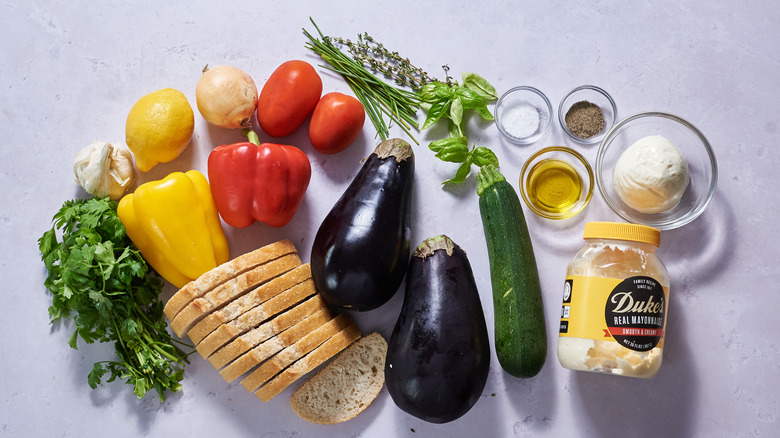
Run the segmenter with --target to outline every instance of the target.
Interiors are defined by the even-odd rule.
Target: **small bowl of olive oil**
[[[561,146],[551,146],[540,150],[531,156],[525,163],[522,169],[519,184],[522,197],[527,206],[535,213],[544,218],[557,220],[573,217],[584,209],[592,198],[594,186],[594,175],[591,167],[587,160],[579,153],[573,149]]]

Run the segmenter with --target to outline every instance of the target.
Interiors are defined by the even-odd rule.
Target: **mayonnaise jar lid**
[[[621,240],[651,244],[657,247],[660,247],[660,230],[649,226],[636,224],[613,222],[590,222],[585,225],[583,239],[608,239]]]

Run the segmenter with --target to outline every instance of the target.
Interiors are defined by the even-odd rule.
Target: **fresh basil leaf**
[[[436,153],[436,157],[443,161],[450,162],[461,163],[467,160],[469,155],[469,151],[464,137],[462,142],[458,141],[456,142],[452,142],[443,147],[440,151]]]
[[[451,102],[449,98],[442,98],[432,104],[427,114],[426,119],[421,128],[423,130],[428,128],[434,125],[447,111]]]
[[[427,82],[422,88],[419,93],[422,95],[426,95],[435,94],[435,89],[437,86],[438,82]]]
[[[488,120],[490,121],[494,120],[494,116],[493,115],[489,110],[486,105],[479,107],[473,108],[484,120]]]
[[[449,118],[457,125],[462,125],[463,121],[463,113],[464,109],[462,101],[458,97],[450,103]]]
[[[443,182],[442,184],[451,183],[457,184],[463,182],[469,174],[471,170],[471,162],[466,161],[459,167],[454,177]]]
[[[418,96],[422,102],[432,103],[444,98],[450,99],[454,98],[454,90],[448,85],[441,82],[431,82],[424,85],[420,92],[419,91]]]
[[[442,97],[437,94],[436,89],[437,83],[430,82],[425,84],[422,89],[418,93],[418,98],[423,102],[432,103],[440,99]]]
[[[487,100],[475,91],[465,87],[458,87],[456,90],[456,94],[459,100],[462,102],[464,109],[468,110],[471,109],[475,109],[481,106],[486,106]]]
[[[460,137],[464,137],[464,143],[468,143],[465,140],[465,136],[462,129],[462,124],[456,124],[451,120],[449,120],[448,127],[448,132],[450,137],[458,138]]]
[[[495,88],[486,80],[476,73],[462,73],[463,82],[463,86],[475,91],[488,101],[492,101],[498,98]]]
[[[439,82],[434,82],[433,92],[441,98],[447,98],[451,99],[454,95],[453,90],[451,86],[445,83]]]
[[[438,153],[440,151],[444,148],[450,146],[454,144],[461,143],[465,145],[467,144],[465,138],[455,137],[446,138],[434,141],[429,144],[429,149],[434,152]]]
[[[491,165],[499,168],[499,161],[497,157],[493,151],[485,147],[476,147],[470,154],[470,159],[476,166],[481,167],[487,165]]]

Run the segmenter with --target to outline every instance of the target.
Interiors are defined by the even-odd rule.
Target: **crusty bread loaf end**
[[[385,359],[388,347],[385,339],[378,333],[371,333],[352,344],[298,389],[291,397],[291,406],[300,417],[312,423],[325,424],[333,424],[343,422],[355,417],[367,408],[377,396],[384,384],[384,375]]]

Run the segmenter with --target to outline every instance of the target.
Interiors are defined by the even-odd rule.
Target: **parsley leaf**
[[[76,328],[67,343],[76,350],[80,339],[88,344],[95,342],[113,342],[117,360],[96,362],[87,377],[88,385],[94,389],[108,376],[105,382],[111,382],[119,378],[134,386],[133,391],[140,399],[151,389],[157,390],[159,400],[164,401],[166,391],[179,391],[188,355],[168,333],[159,296],[163,282],[149,266],[132,243],[116,213],[117,203],[106,198],[91,198],[87,200],[67,200],[53,218],[54,226],[45,232],[37,242],[48,274],[44,284],[52,294],[52,304],[48,310],[51,322],[72,316]],[[61,240],[56,236],[59,230]]]

